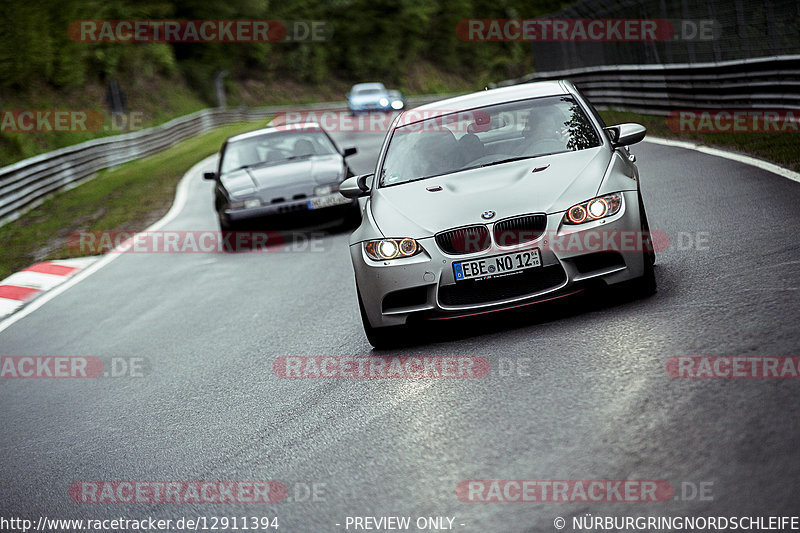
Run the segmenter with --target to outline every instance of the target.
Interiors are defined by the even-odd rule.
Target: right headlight
[[[621,207],[622,203],[622,196],[619,192],[599,197],[597,197],[582,203],[574,205],[567,210],[563,218],[563,224],[575,225],[589,222],[611,216],[617,213]]]
[[[404,238],[400,239],[384,239],[368,241],[364,244],[364,249],[368,257],[373,260],[378,261],[382,261],[400,258],[411,257],[418,254],[422,251],[422,247],[416,240],[409,238]]]

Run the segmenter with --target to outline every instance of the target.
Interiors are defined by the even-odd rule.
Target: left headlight
[[[386,239],[367,241],[364,245],[364,249],[368,257],[373,260],[378,261],[382,261],[400,258],[411,257],[420,253],[423,249],[416,240],[409,238],[403,238],[401,239]]]
[[[597,197],[582,203],[574,205],[567,210],[563,218],[563,223],[573,225],[585,223],[611,216],[617,213],[620,209],[622,205],[622,196],[618,192],[600,197]]]
[[[385,106],[389,105],[389,101],[388,99],[384,97],[385,98],[380,98],[379,103],[380,105],[385,107]]]
[[[248,209],[260,207],[262,204],[259,198],[249,198],[242,200],[231,200],[228,205],[229,209]]]

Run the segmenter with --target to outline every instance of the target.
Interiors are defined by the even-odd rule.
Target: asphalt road
[[[644,143],[636,147],[651,228],[665,231],[673,239],[656,264],[659,293],[645,300],[605,297],[477,322],[450,321],[442,331],[426,332],[417,343],[394,352],[373,353],[361,330],[345,231],[311,236],[314,243],[291,253],[125,254],[0,333],[0,355],[144,357],[150,369],[144,377],[81,379],[0,379],[0,480],[0,515],[30,518],[172,518],[204,516],[278,516],[281,531],[344,531],[347,516],[404,516],[453,518],[453,528],[462,531],[555,531],[553,519],[577,516],[725,516],[798,514],[797,495],[800,491],[799,419],[800,381],[788,379],[674,379],[664,370],[668,358],[687,355],[798,356],[800,184],[743,164],[682,149]],[[288,498],[279,504],[79,504],[69,499],[69,485],[83,480],[276,480],[288,487]],[[276,356],[482,356],[493,365],[488,376],[478,379],[280,379],[271,370]],[[461,480],[667,480],[677,495],[666,502],[477,503],[460,501],[455,490]],[[217,229],[211,203],[211,183],[200,179],[201,167],[193,168],[186,207],[165,229],[188,230]],[[374,163],[381,135],[337,135],[340,146],[358,145],[355,170],[366,173]],[[705,498],[687,490],[704,483]],[[305,494],[313,486],[317,501]]]

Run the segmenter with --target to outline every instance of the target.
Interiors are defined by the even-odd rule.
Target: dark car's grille
[[[544,233],[547,222],[547,217],[543,214],[533,214],[500,221],[495,224],[493,228],[494,239],[497,244],[501,246],[512,246],[538,239]]]
[[[520,274],[485,280],[472,280],[460,282],[453,285],[444,285],[439,288],[438,298],[441,304],[454,306],[487,303],[527,295],[562,285],[567,280],[566,275],[562,267],[558,265],[531,269]]]
[[[291,204],[287,205],[278,207],[277,211],[279,214],[295,212],[300,211],[306,211],[307,209],[306,204]]]
[[[482,225],[466,227],[440,233],[435,236],[436,243],[443,252],[450,254],[465,254],[477,252],[485,250],[491,245],[490,235],[488,229]]]

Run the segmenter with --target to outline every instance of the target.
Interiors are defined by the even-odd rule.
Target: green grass
[[[105,86],[95,83],[77,89],[59,90],[43,85],[33,87],[24,92],[0,91],[0,99],[5,110],[90,110],[101,113],[104,119],[103,125],[94,131],[72,131],[52,132],[40,131],[20,132],[0,131],[0,167],[39,154],[93,139],[158,125],[178,116],[182,116],[210,106],[199,98],[177,79],[159,79],[155,80],[139,80],[124,83],[125,91],[128,101],[128,113],[126,120],[134,120],[134,124],[113,123],[105,104]]]
[[[233,124],[217,128],[202,135],[186,140],[171,148],[152,156],[125,164],[115,169],[102,171],[94,178],[75,188],[49,198],[40,206],[16,220],[0,228],[0,279],[37,261],[75,257],[87,254],[67,247],[67,240],[70,234],[81,231],[116,230],[141,231],[163,216],[172,204],[177,184],[186,171],[203,158],[218,151],[223,141],[230,136],[266,125],[265,119],[254,122]]]
[[[772,162],[795,171],[800,171],[800,134],[793,132],[780,133],[776,132],[747,132],[723,133],[674,132],[668,127],[666,117],[647,115],[624,111],[613,110],[599,111],[608,125],[626,122],[637,122],[647,127],[648,135],[693,142],[705,145],[721,148],[748,155]]]

